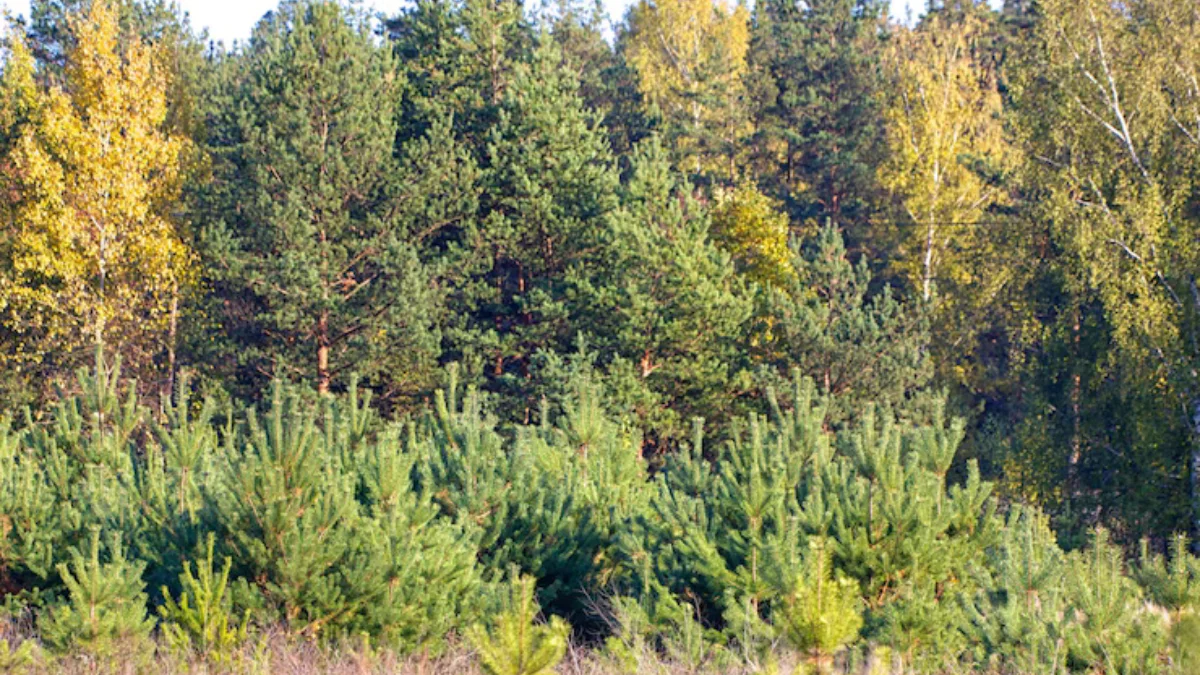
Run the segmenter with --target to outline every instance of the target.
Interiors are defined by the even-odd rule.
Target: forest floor
[[[418,655],[400,656],[392,652],[364,647],[328,646],[313,642],[290,640],[279,634],[255,635],[244,645],[216,662],[174,652],[160,640],[140,647],[110,646],[106,656],[78,654],[53,657],[27,632],[0,621],[0,674],[43,675],[437,675],[488,675],[473,652],[464,647],[451,648],[439,656]],[[761,673],[776,675],[813,673],[794,654],[781,653],[775,663],[756,668],[744,665],[720,667],[711,663],[693,666],[650,653],[633,663],[618,663],[601,651],[573,644],[554,671],[542,671],[536,675],[746,675]],[[822,671],[831,675],[898,675],[902,672],[878,667],[835,667]],[[969,675],[965,670],[953,675]]]

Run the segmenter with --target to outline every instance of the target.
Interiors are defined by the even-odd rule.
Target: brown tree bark
[[[330,377],[329,358],[330,344],[328,320],[328,313],[323,311],[318,320],[316,335],[317,349],[317,389],[320,394],[328,394],[330,387]]]

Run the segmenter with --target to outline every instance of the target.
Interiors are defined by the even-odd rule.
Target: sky
[[[181,7],[190,15],[192,24],[197,30],[207,26],[211,39],[221,41],[230,46],[234,40],[244,40],[249,37],[253,26],[263,14],[272,9],[278,4],[278,0],[178,0]],[[913,7],[914,13],[925,6],[925,0],[891,0],[893,16],[906,17],[908,7]],[[0,0],[0,10],[6,9],[15,15],[29,15],[29,0]],[[391,13],[404,4],[404,0],[363,0],[362,5]],[[622,17],[626,8],[634,0],[604,0],[609,16],[615,21]]]

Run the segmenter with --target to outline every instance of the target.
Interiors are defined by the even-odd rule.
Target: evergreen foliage
[[[952,661],[1021,669],[1105,668],[1114,672],[1155,672],[1164,657],[1185,659],[1193,610],[1194,562],[1176,542],[1170,564],[1149,554],[1131,574],[1103,532],[1088,550],[1063,555],[1040,513],[1016,508],[1005,521],[993,515],[988,486],[972,468],[960,483],[947,478],[963,430],[960,422],[907,423],[870,408],[839,433],[826,428],[828,401],[809,380],[797,379],[786,408],[768,391],[768,414],[732,420],[716,455],[707,455],[702,421],[695,420],[692,439],[651,478],[638,432],[610,412],[605,377],[583,366],[574,370],[569,390],[544,407],[538,424],[502,433],[478,389],[461,390],[453,372],[433,411],[398,424],[381,420],[358,390],[317,401],[279,382],[267,410],[213,416],[212,405],[192,405],[182,387],[174,405],[153,422],[135,394],[119,398],[119,370],[99,359],[96,374],[80,373],[81,395],[62,398],[53,415],[3,437],[13,472],[43,506],[33,510],[7,491],[4,540],[6,583],[17,584],[48,645],[105,654],[146,643],[155,606],[166,639],[179,651],[195,650],[213,664],[235,665],[244,638],[266,626],[284,626],[292,636],[333,640],[358,635],[405,652],[440,650],[452,633],[469,634],[494,669],[551,667],[566,638],[565,614],[584,630],[612,630],[609,653],[632,668],[657,651],[693,668],[775,663],[780,643],[807,653],[813,666],[825,670],[836,652],[856,659],[864,639],[880,644],[909,668],[932,672]],[[493,631],[479,628],[505,571],[518,575]],[[539,593],[554,616],[549,626],[533,627]],[[99,546],[102,527],[137,544]],[[597,587],[621,592],[603,607],[592,600]],[[143,579],[165,579],[160,596],[148,597]],[[1163,605],[1163,616],[1144,607],[1146,596]]]
[[[239,620],[233,614],[228,588],[232,559],[226,557],[219,572],[214,569],[214,539],[211,533],[207,540],[204,559],[196,564],[194,573],[191,565],[186,563],[180,581],[182,590],[178,602],[172,599],[167,590],[163,588],[164,604],[159,607],[159,613],[164,621],[163,630],[168,643],[176,650],[183,651],[194,649],[206,659],[218,664],[227,661],[231,654],[247,639],[248,615]]]
[[[24,640],[14,648],[8,639],[0,639],[0,670],[17,675],[25,672],[32,667],[38,654],[37,646],[33,640]]]
[[[1016,509],[1010,514],[997,542],[989,551],[989,577],[968,601],[966,616],[969,623],[968,631],[975,634],[976,658],[992,667],[1010,666],[1019,672],[1064,672],[1066,666],[1065,629],[1068,601],[1062,585],[1066,562],[1044,515],[1030,509]]]
[[[303,378],[322,391],[344,384],[352,369],[393,398],[429,376],[439,338],[434,324],[441,302],[422,257],[422,247],[439,229],[429,223],[452,221],[461,206],[455,203],[471,173],[451,147],[442,146],[437,127],[397,149],[396,105],[405,79],[388,50],[375,43],[364,18],[330,3],[287,3],[258,26],[245,57],[225,62],[217,86],[209,148],[214,157],[213,180],[198,197],[204,205],[200,226],[202,252],[216,297],[238,298],[232,303],[217,302],[212,311],[227,340],[210,358],[255,390],[275,375]],[[438,175],[437,191],[431,190],[428,174]]]
[[[931,380],[930,364],[926,350],[930,335],[924,309],[901,302],[889,286],[878,292],[871,292],[873,276],[865,260],[853,265],[846,252],[843,238],[831,224],[824,226],[810,247],[796,247],[791,255],[795,273],[778,287],[760,290],[756,350],[759,363],[770,368],[767,381],[778,387],[796,369],[817,382],[822,392],[830,398],[830,420],[839,425],[870,404],[911,409],[911,399],[927,388]]]
[[[779,608],[772,612],[782,626],[782,632],[790,644],[799,650],[811,654],[818,670],[825,666],[828,658],[855,638],[862,625],[862,619],[859,610],[860,596],[857,584],[839,575],[835,577],[832,568],[832,556],[823,540],[816,538],[810,542],[810,549],[802,567],[782,579]]]
[[[167,0],[33,0],[30,19],[7,22],[0,66],[0,601],[14,626],[68,661],[51,665],[31,646],[0,646],[2,667],[101,667],[120,656],[186,659],[217,671],[274,666],[245,646],[264,636],[372,657],[386,651],[435,657],[469,635],[493,672],[552,671],[570,634],[626,670],[804,670],[1178,675],[1195,669],[1200,641],[1200,473],[1200,309],[1194,232],[1200,210],[1200,16],[1191,2],[1075,0],[932,2],[914,22],[887,17],[883,0],[762,0],[751,9],[710,0],[643,0],[612,25],[592,0],[419,0],[383,17],[341,0],[283,0],[242,44],[206,44]]]
[[[538,609],[534,596],[534,583],[532,578],[520,577],[513,571],[508,590],[501,610],[490,629],[477,625],[468,630],[467,637],[479,653],[481,665],[489,675],[553,675],[555,666],[561,661],[566,652],[569,627],[560,617],[552,617],[547,625],[535,625]]]
[[[504,394],[501,405],[517,407],[505,417],[529,423],[537,403],[525,390],[532,358],[538,349],[563,350],[571,339],[568,281],[572,272],[592,259],[604,235],[606,220],[616,205],[617,176],[601,130],[579,97],[578,86],[561,68],[561,52],[550,42],[535,49],[528,62],[516,64],[496,106],[497,121],[487,134],[478,240],[473,243],[474,255],[486,266],[471,278],[465,305],[473,310],[457,320],[471,319],[471,325],[453,335],[452,349],[461,353],[468,363],[478,359],[494,389]]]
[[[93,528],[87,554],[72,548],[70,563],[58,565],[58,573],[68,594],[65,603],[54,606],[39,620],[40,634],[47,644],[60,651],[76,649],[102,657],[112,657],[120,650],[140,651],[148,647],[148,637],[155,623],[147,616],[146,599],[141,574],[145,566],[144,562],[126,560],[119,536],[113,534],[106,546],[108,560],[101,562],[100,530]]]
[[[876,94],[879,87],[880,34],[877,25],[887,8],[878,0],[817,0],[801,4],[783,0],[772,0],[756,4],[750,56],[752,71],[750,89],[755,100],[755,152],[764,179],[774,185],[777,194],[790,200],[797,221],[820,224],[831,220],[838,228],[864,225],[878,203],[873,166],[881,151],[882,121]]]
[[[718,421],[733,407],[739,389],[749,388],[744,354],[738,342],[753,309],[744,282],[730,267],[730,256],[711,240],[709,211],[693,196],[690,185],[672,170],[664,148],[656,137],[639,144],[622,195],[623,208],[612,216],[597,274],[578,283],[584,321],[593,328],[589,344],[603,355],[618,404],[658,438],[685,436],[687,419],[698,415]]]
[[[1156,617],[1146,614],[1141,607],[1143,592],[1134,581],[1124,574],[1123,552],[1109,541],[1107,531],[1099,529],[1094,532],[1090,550],[1071,552],[1067,561],[1066,589],[1077,619],[1068,626],[1066,637],[1069,664],[1073,661],[1114,673],[1138,673],[1153,669],[1163,642],[1163,627]]]

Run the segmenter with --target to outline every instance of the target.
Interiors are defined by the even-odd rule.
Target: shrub
[[[208,662],[227,663],[236,649],[246,640],[248,628],[248,611],[240,620],[232,613],[230,596],[227,591],[232,560],[226,557],[219,573],[214,569],[214,539],[210,533],[207,541],[205,558],[195,565],[195,574],[187,563],[180,578],[182,591],[178,601],[173,600],[165,586],[162,591],[165,601],[158,609],[163,621],[162,631],[168,644],[178,651],[187,653],[194,649]]]
[[[773,606],[772,617],[780,625],[783,635],[793,647],[811,656],[811,661],[819,671],[827,667],[830,657],[855,639],[862,626],[860,591],[857,584],[834,571],[832,564],[832,553],[822,538],[815,538],[809,542],[810,549],[799,569],[783,570],[779,573],[779,601]]]
[[[68,592],[67,601],[51,608],[38,623],[42,639],[57,651],[77,650],[103,657],[111,657],[119,650],[141,651],[149,648],[148,637],[155,623],[147,617],[147,598],[141,576],[145,566],[142,562],[129,561],[124,556],[119,535],[111,535],[108,546],[108,562],[101,562],[100,530],[93,529],[87,556],[76,549],[71,550],[71,563],[58,565],[58,571]]]
[[[534,623],[539,611],[534,595],[534,582],[532,578],[519,576],[514,569],[501,610],[489,629],[477,624],[466,632],[468,641],[477,650],[481,665],[489,675],[553,675],[555,668],[566,653],[570,628],[560,617],[551,617],[548,624],[538,625]]]

